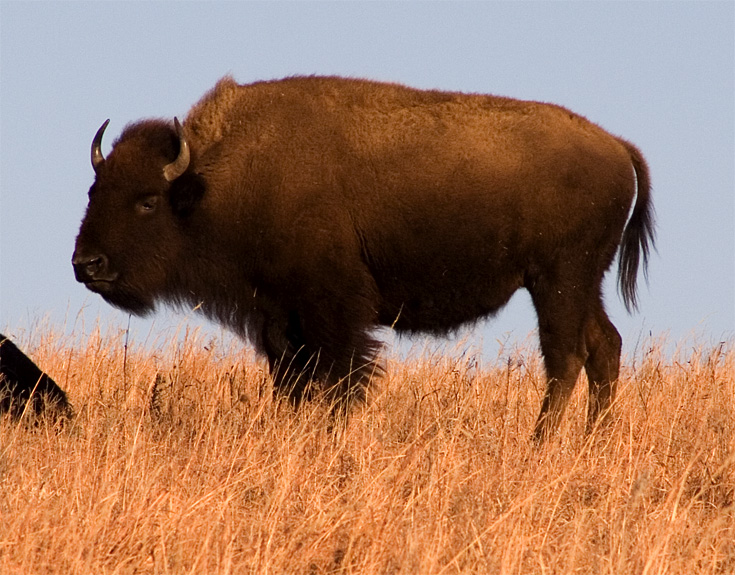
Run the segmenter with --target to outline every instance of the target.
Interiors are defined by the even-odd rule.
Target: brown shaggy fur
[[[76,277],[113,304],[136,313],[149,312],[157,301],[196,306],[249,339],[268,359],[277,387],[298,403],[312,381],[344,403],[363,396],[366,383],[375,370],[377,344],[370,331],[381,324],[403,332],[444,333],[497,312],[519,287],[529,290],[538,315],[540,342],[549,380],[535,432],[540,439],[555,428],[583,366],[590,379],[589,426],[610,406],[618,373],[621,339],[602,307],[601,281],[620,244],[620,287],[627,306],[635,307],[636,279],[640,256],[645,261],[654,237],[648,169],[636,147],[560,106],[490,96],[417,90],[393,84],[329,77],[298,77],[243,86],[225,77],[191,110],[183,124],[192,159],[184,175],[168,184],[161,169],[179,154],[179,141],[170,121],[146,120],[127,127],[98,171],[74,255]]]
[[[73,410],[67,399],[65,392],[6,336],[0,333],[0,415],[9,412],[14,419],[20,418],[24,413],[28,413],[30,419],[37,419],[46,414],[50,420],[61,420],[72,416]]]

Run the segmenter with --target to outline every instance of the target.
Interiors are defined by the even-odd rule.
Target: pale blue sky
[[[606,304],[630,351],[641,336],[667,334],[676,342],[696,334],[712,342],[734,337],[735,328],[735,2],[319,2],[144,2],[2,2],[0,9],[0,331],[24,335],[42,323],[81,330],[80,309],[87,329],[100,317],[103,324],[126,325],[128,318],[74,281],[70,260],[93,174],[88,155],[92,136],[103,120],[110,117],[104,151],[126,123],[149,116],[182,116],[221,75],[230,74],[243,83],[295,74],[338,74],[399,82],[418,87],[488,93],[561,103],[638,145],[650,163],[658,222],[658,252],[652,256],[649,287],[640,279],[640,314],[627,316],[614,286],[615,267],[608,276]],[[522,341],[535,326],[535,316],[526,293],[520,293],[499,316],[471,333],[493,355],[497,340]],[[185,315],[158,313],[152,328],[169,334]],[[134,333],[147,335],[152,320],[132,319]]]

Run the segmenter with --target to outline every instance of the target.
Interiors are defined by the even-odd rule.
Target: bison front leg
[[[353,404],[364,400],[368,383],[377,369],[375,360],[380,345],[370,334],[377,322],[378,289],[372,276],[360,257],[358,246],[347,239],[339,243],[340,232],[336,231],[321,243],[311,237],[310,251],[305,252],[304,261],[310,264],[301,268],[298,276],[298,293],[294,292],[298,319],[298,338],[308,359],[308,368],[323,398],[332,405],[335,414],[346,413]]]
[[[348,310],[331,310],[337,312],[338,318],[331,317],[329,309],[322,309],[318,314],[307,308],[290,312],[285,319],[272,318],[265,323],[262,336],[263,347],[268,360],[275,393],[286,396],[295,406],[317,394],[321,394],[333,407],[335,413],[346,414],[351,405],[364,399],[367,383],[376,370],[375,356],[379,345],[361,324],[348,321],[348,317],[353,317]]]
[[[331,310],[336,317],[330,317],[330,310],[323,310],[319,315],[305,314],[303,321],[305,345],[313,356],[314,376],[319,382],[324,399],[331,404],[334,414],[346,415],[351,406],[364,400],[368,383],[377,370],[376,355],[380,344],[370,336],[368,330],[362,321],[349,321],[355,318],[354,311],[349,309]]]
[[[269,364],[269,369],[273,382],[275,394],[287,397],[293,405],[298,406],[308,393],[315,370],[314,358],[311,358],[302,334],[298,314],[292,312],[281,317],[276,316],[268,318],[265,322],[262,335],[262,345]]]

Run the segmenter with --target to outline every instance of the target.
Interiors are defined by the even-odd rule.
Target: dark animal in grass
[[[0,414],[10,413],[12,417],[19,418],[25,411],[36,417],[44,414],[67,417],[71,415],[71,407],[63,390],[11,341],[5,336],[0,333]]]
[[[92,162],[96,175],[72,260],[77,280],[119,308],[139,315],[152,311],[157,302],[195,307],[248,339],[267,357],[275,386],[298,404],[312,384],[343,406],[363,397],[367,382],[376,371],[376,326],[389,326],[402,333],[443,334],[498,312],[518,288],[528,289],[535,307],[548,382],[534,434],[540,440],[556,428],[583,366],[589,378],[589,426],[610,407],[618,375],[621,339],[604,310],[601,291],[602,278],[619,248],[619,282],[625,305],[635,308],[638,261],[645,263],[654,238],[648,167],[638,149],[562,106],[490,96],[418,90],[399,85],[333,77],[297,77],[243,86],[225,77],[190,110],[184,121],[143,120],[126,127],[105,159],[100,147],[106,121],[93,139]]]

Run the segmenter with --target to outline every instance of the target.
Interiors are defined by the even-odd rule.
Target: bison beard
[[[638,149],[563,107],[491,96],[415,90],[400,85],[327,77],[296,78],[242,86],[225,77],[193,107],[183,123],[149,119],[127,126],[106,159],[100,149],[106,122],[92,141],[92,162],[96,176],[72,257],[76,278],[114,305],[134,313],[147,313],[159,302],[196,307],[251,340],[268,361],[276,389],[298,403],[314,389],[343,407],[363,398],[368,381],[375,374],[378,345],[371,330],[386,325],[404,333],[426,332],[440,335],[497,312],[521,286],[530,292],[538,317],[540,343],[549,382],[533,435],[541,440],[556,428],[582,367],[589,378],[588,428],[592,428],[609,411],[618,375],[621,341],[602,304],[601,282],[620,245],[619,285],[628,310],[636,306],[636,276],[641,259],[644,266],[653,243],[653,215],[647,166]]]

